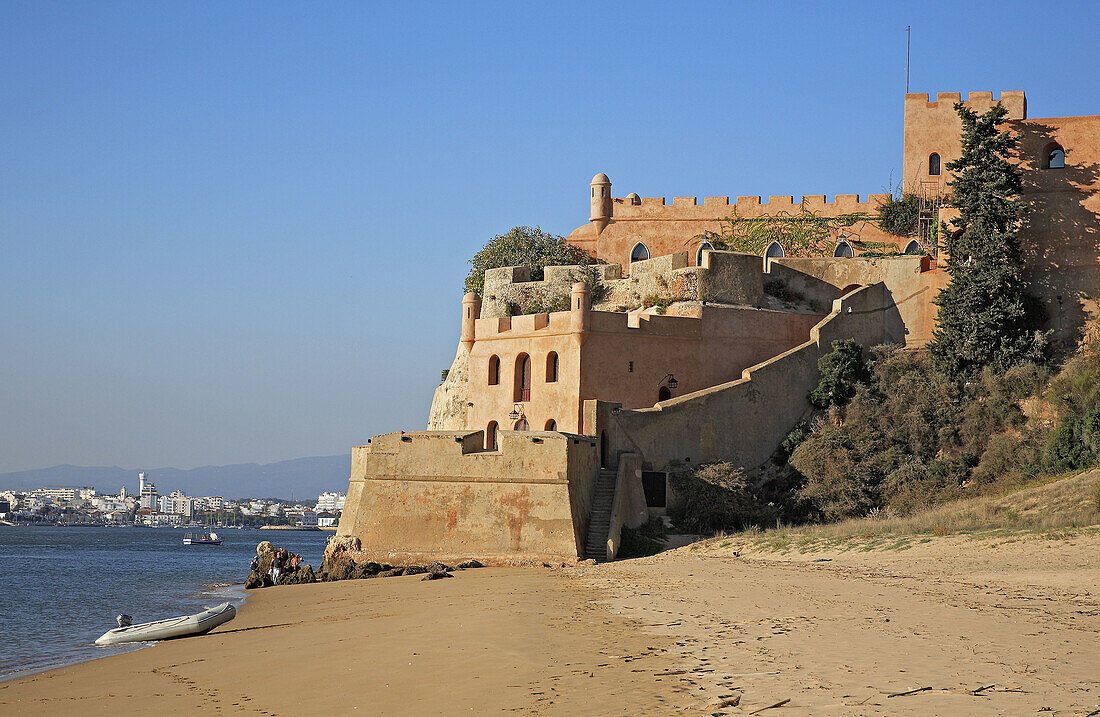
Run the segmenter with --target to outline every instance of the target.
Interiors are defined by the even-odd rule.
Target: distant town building
[[[343,510],[346,498],[345,493],[329,492],[323,492],[318,497],[315,509],[318,512],[324,511],[328,512],[339,511]]]
[[[139,472],[139,503],[142,508],[146,508],[153,509],[157,508],[158,496],[157,490],[155,484],[151,481],[147,481],[145,472]]]
[[[32,491],[31,494],[44,501],[51,501],[61,504],[68,504],[76,501],[78,494],[77,489],[71,488],[43,488]]]

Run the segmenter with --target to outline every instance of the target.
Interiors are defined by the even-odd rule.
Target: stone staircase
[[[613,469],[601,469],[597,478],[591,508],[587,538],[584,557],[599,562],[605,562],[607,558],[607,542],[610,530],[611,514],[614,499],[617,476],[617,471]]]

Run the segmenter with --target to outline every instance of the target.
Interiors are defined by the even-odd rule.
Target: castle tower
[[[584,343],[589,327],[591,304],[591,293],[588,286],[580,281],[572,285],[570,312],[570,329],[578,346]]]
[[[461,345],[469,352],[472,348],[475,341],[475,321],[480,318],[481,304],[482,304],[480,296],[474,292],[470,292],[464,295],[462,302],[462,306]]]
[[[939,92],[933,102],[926,93],[910,93],[905,95],[904,111],[903,167],[902,186],[903,192],[926,196],[937,196],[946,192],[949,175],[946,165],[960,157],[961,121],[955,109],[957,102],[980,114],[986,112],[996,103],[1002,104],[1008,111],[1007,120],[1022,120],[1027,118],[1026,94],[1021,91],[1002,91],[996,101],[991,91],[974,91],[969,93],[967,100],[962,101],[960,92]]]
[[[590,219],[596,226],[597,233],[601,233],[610,221],[612,214],[611,182],[605,173],[599,173],[593,177],[590,186],[590,204],[591,208]]]

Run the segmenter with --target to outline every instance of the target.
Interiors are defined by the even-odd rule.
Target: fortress
[[[821,218],[876,211],[888,195],[801,196],[757,197],[655,198],[613,197],[609,177],[597,173],[589,186],[590,218],[566,239],[602,263],[593,269],[549,266],[538,282],[524,266],[486,271],[484,293],[462,297],[459,350],[432,403],[427,431],[389,433],[353,450],[350,486],[338,532],[365,558],[389,562],[472,557],[497,562],[615,558],[623,525],[636,527],[675,500],[667,481],[669,471],[720,460],[751,469],[766,462],[786,435],[809,410],[806,396],[818,381],[817,361],[835,339],[854,339],[866,347],[890,342],[918,346],[930,340],[935,324],[934,297],[948,280],[934,229],[953,217],[947,165],[960,154],[959,93],[941,93],[932,101],[924,93],[904,96],[903,190],[922,201],[917,236],[895,236],[864,220],[832,235],[833,250],[822,256],[789,256],[791,248],[775,241],[758,255],[715,250],[703,237],[733,214],[748,218],[810,211]],[[1028,119],[1024,92],[972,92],[964,104],[981,113],[998,101],[1009,111],[1007,127],[1018,135],[1027,215],[1021,233],[1027,281],[1047,312],[1047,324],[1057,339],[1070,340],[1100,298],[1100,116]],[[896,249],[895,255],[860,256],[867,245]],[[524,304],[564,310],[514,315]]]

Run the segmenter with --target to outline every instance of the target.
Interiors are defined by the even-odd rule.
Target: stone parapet
[[[485,450],[483,431],[425,431],[392,433],[374,438],[370,445],[353,448],[349,490],[337,535],[359,538],[363,557],[393,563],[472,558],[492,562],[544,559],[575,561],[583,549],[593,485],[598,468],[597,444],[589,437],[550,432],[500,431],[497,450]]]

